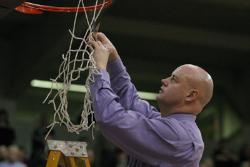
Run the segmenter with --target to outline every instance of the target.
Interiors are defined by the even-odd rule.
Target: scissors
[[[96,23],[95,21],[92,26],[92,33],[91,33],[94,40],[96,41],[97,39],[96,38],[96,34],[99,30],[100,24],[100,22]]]
[[[100,26],[100,22],[96,23],[96,21],[93,25],[93,29],[92,27],[93,33],[97,33],[99,30]]]

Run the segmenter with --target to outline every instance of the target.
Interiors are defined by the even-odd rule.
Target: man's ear
[[[187,94],[185,99],[187,102],[191,102],[198,98],[199,92],[197,89],[193,89],[189,90],[188,94]]]

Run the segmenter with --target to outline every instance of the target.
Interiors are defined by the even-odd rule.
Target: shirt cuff
[[[116,76],[127,69],[125,67],[123,64],[122,60],[119,58],[117,58],[117,59],[108,63],[107,70],[109,73],[111,78],[114,78],[112,77]]]
[[[100,70],[98,74],[94,74],[94,84],[96,84],[98,88],[110,88],[110,78],[109,74],[106,70],[102,69],[103,70]]]

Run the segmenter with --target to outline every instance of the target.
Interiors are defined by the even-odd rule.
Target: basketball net
[[[87,24],[87,29],[82,37],[76,36],[75,33],[76,25],[79,19],[79,14],[78,9],[75,15],[72,31],[68,30],[71,36],[69,47],[66,53],[62,55],[62,60],[57,77],[54,79],[50,79],[52,82],[52,86],[50,91],[46,97],[44,103],[52,104],[55,112],[53,118],[53,122],[48,126],[49,130],[45,138],[46,139],[51,131],[57,124],[66,126],[68,132],[79,134],[82,130],[89,130],[92,126],[92,135],[93,137],[94,117],[94,113],[91,107],[90,90],[90,82],[94,82],[93,74],[98,73],[95,62],[93,58],[93,49],[87,42],[89,37],[94,31],[94,27],[99,16],[104,6],[104,4],[101,9],[93,11],[93,15],[89,18],[87,11],[84,11],[85,21]],[[72,83],[73,82],[79,80],[83,71],[88,73],[85,83],[86,91],[83,104],[81,115],[81,120],[79,124],[74,124],[70,119],[68,108],[68,92]],[[78,4],[77,9],[81,7],[85,7],[83,0],[79,0]],[[75,41],[80,42],[79,46],[73,48],[73,44]],[[57,89],[55,94],[53,94],[53,87],[56,87]],[[62,86],[59,86],[60,81],[63,82]],[[98,0],[96,0],[95,2],[96,6],[98,4]],[[91,117],[91,121],[90,123],[88,117]]]

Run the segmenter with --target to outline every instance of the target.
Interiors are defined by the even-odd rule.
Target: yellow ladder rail
[[[76,160],[79,160],[84,161],[85,166],[83,167],[90,167],[90,162],[87,153],[86,148],[87,144],[84,142],[61,141],[59,141],[61,140],[48,140],[49,152],[48,158],[47,160],[46,167],[57,167],[59,164],[63,166],[64,167],[79,167],[78,164],[79,161]]]

